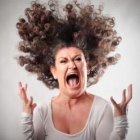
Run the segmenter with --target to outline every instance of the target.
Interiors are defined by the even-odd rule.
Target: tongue
[[[77,85],[78,81],[78,79],[76,78],[70,78],[68,81],[69,86],[71,87],[75,87]]]

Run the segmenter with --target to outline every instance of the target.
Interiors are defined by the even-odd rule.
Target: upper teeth
[[[78,74],[76,73],[69,73],[68,76],[71,75],[75,74],[76,75]]]

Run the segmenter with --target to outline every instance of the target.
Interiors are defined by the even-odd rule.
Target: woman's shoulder
[[[34,112],[36,112],[33,114],[37,114],[42,118],[47,118],[48,114],[50,101],[49,103],[49,101],[47,102],[41,102],[37,103],[37,107],[36,107]]]
[[[93,102],[94,104],[98,104],[102,106],[102,105],[106,105],[109,104],[109,101],[108,101],[102,97],[97,95],[92,94],[88,93],[92,96],[93,96]]]
[[[107,100],[100,96],[95,95],[95,99],[99,102],[104,104],[108,104],[109,102]]]
[[[96,121],[97,125],[98,123],[97,122],[101,122],[99,121],[103,118],[102,117],[106,112],[111,111],[112,112],[111,106],[109,102],[105,99],[102,97],[96,95],[92,95],[94,98],[91,110],[91,111],[92,116],[91,114],[92,117],[90,118],[94,118]]]
[[[92,95],[94,96],[93,104],[91,112],[91,122],[95,123],[96,128],[97,127],[101,124],[100,123],[105,115],[108,114],[110,114],[110,116],[108,117],[112,118],[113,114],[112,116],[112,111],[111,106],[109,102],[110,101],[108,101],[102,97],[96,95]]]
[[[106,111],[104,110],[110,109],[111,105],[110,105],[109,101],[108,101],[102,97],[95,95],[91,95],[94,96],[93,105],[92,106],[92,110],[98,114],[102,114],[102,113]]]

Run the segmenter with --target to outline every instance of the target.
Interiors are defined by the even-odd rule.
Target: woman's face
[[[73,97],[74,96],[78,96],[85,91],[87,80],[87,66],[85,58],[83,53],[82,50],[81,50],[77,48],[72,46],[73,47],[63,48],[59,49],[56,54],[55,59],[55,66],[51,68],[51,71],[55,79],[57,79],[59,84],[60,93],[63,94]]]
[[[75,47],[72,46],[67,48],[66,47],[59,49],[56,54],[55,59],[55,66],[51,68],[51,71],[55,79],[57,79],[59,84],[60,93],[63,94],[73,97],[74,96],[78,96],[85,91],[87,80],[87,64],[83,53],[82,50],[79,49]]]

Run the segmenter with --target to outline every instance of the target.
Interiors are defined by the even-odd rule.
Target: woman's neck
[[[70,107],[75,105],[82,101],[84,101],[88,96],[89,98],[89,95],[86,91],[82,93],[78,96],[76,97],[71,97],[61,94],[61,93],[56,97],[54,99],[55,102],[61,104],[62,105],[69,106]]]

